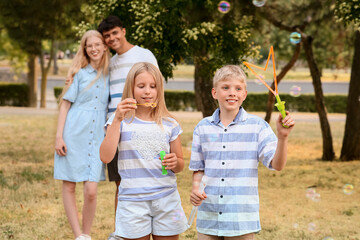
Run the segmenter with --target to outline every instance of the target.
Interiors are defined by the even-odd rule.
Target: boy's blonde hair
[[[226,65],[216,71],[216,72],[213,79],[213,87],[216,87],[217,83],[223,80],[230,79],[230,78],[239,80],[244,83],[246,88],[246,76],[244,72],[239,65]]]
[[[123,100],[127,98],[135,98],[134,95],[135,80],[138,75],[145,72],[149,73],[155,81],[157,93],[157,98],[155,99],[156,107],[152,108],[152,112],[151,113],[154,120],[158,125],[162,126],[162,122],[163,118],[170,117],[175,119],[175,117],[168,112],[165,102],[163,81],[163,77],[159,69],[154,65],[150,63],[146,62],[140,62],[133,65],[128,74],[127,77],[123,92],[122,99]],[[135,115],[135,111],[130,111],[126,116],[126,118],[130,118],[132,122]]]
[[[86,51],[86,43],[89,37],[97,37],[102,40],[103,44],[105,44],[103,37],[98,31],[94,30],[89,30],[82,36],[81,40],[80,45],[76,54],[68,71],[67,77],[73,78],[78,71],[82,68],[86,67],[90,63],[90,59]],[[96,77],[89,83],[85,90],[89,89],[100,77],[102,74],[104,79],[104,83],[106,86],[106,77],[109,72],[109,61],[110,59],[109,50],[106,50],[103,55],[100,62],[100,68],[97,73]],[[59,107],[63,100],[62,98],[69,88],[71,84],[65,85],[61,94],[59,97]]]

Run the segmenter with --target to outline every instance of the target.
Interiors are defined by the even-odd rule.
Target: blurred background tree
[[[355,31],[354,50],[351,71],[347,108],[347,113],[345,129],[343,141],[340,158],[343,161],[356,160],[360,160],[360,2],[351,0],[337,0],[335,11],[338,22],[343,22],[345,26],[348,26]]]
[[[71,33],[72,26],[80,20],[81,16],[79,13],[83,0],[46,0],[30,1],[15,0],[11,1],[0,1],[0,22],[6,30],[9,37],[16,47],[16,44],[21,50],[27,54],[28,75],[29,95],[29,107],[36,107],[37,103],[37,88],[36,57],[39,57],[41,68],[42,77],[41,88],[41,97],[40,106],[44,108],[46,105],[46,92],[47,74],[50,68],[51,62],[54,57],[54,44],[55,40],[64,37],[74,36],[75,32]],[[44,61],[43,40],[50,40],[50,58],[46,66]]]

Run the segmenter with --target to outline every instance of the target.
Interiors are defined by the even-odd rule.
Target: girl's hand
[[[162,165],[166,166],[165,170],[166,169],[169,170],[173,170],[177,167],[178,163],[178,159],[175,153],[169,153],[168,155],[167,153],[162,161]]]
[[[126,113],[132,110],[133,110],[137,109],[136,102],[136,100],[132,98],[128,98],[123,100],[117,105],[116,113],[115,114],[115,118],[116,118],[120,121],[122,121],[125,117]]]
[[[206,193],[204,191],[201,195],[200,192],[199,193],[198,189],[193,189],[190,196],[190,201],[193,206],[200,206],[203,200],[205,200],[207,197]]]
[[[65,156],[67,152],[67,148],[65,143],[62,137],[58,138],[56,138],[55,149],[56,153],[60,156]]]

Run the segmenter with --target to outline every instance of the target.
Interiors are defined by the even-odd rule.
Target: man
[[[138,62],[148,62],[153,64],[158,67],[157,60],[150,50],[139,47],[128,42],[126,38],[126,30],[119,18],[115,16],[109,16],[100,23],[97,30],[103,35],[106,45],[117,53],[112,57],[110,64],[110,98],[108,106],[108,118],[112,115],[121,99],[127,75],[133,65]],[[117,161],[118,155],[116,152],[114,159],[107,165],[108,169],[109,181],[115,181],[116,186],[115,203],[115,213],[117,206],[118,187],[119,187],[121,178],[118,172],[118,168]],[[114,233],[111,233],[108,240],[115,240],[117,239]]]

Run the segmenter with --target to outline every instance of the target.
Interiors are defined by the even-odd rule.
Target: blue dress
[[[63,138],[67,148],[67,154],[64,156],[60,156],[55,153],[54,170],[54,179],[64,180],[72,182],[78,182],[89,181],[98,182],[105,179],[105,166],[101,161],[99,155],[99,149],[104,137],[104,125],[106,121],[107,106],[109,98],[109,78],[107,75],[105,83],[103,77],[100,77],[89,89],[88,84],[96,77],[97,72],[90,64],[79,71],[74,77],[73,82],[64,96],[62,98],[72,103],[66,118],[63,134]]]

